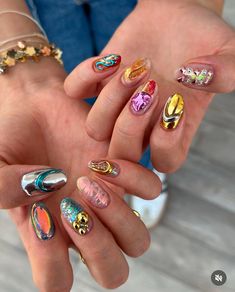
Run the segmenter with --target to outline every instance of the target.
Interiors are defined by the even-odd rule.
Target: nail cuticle
[[[93,63],[93,68],[95,72],[103,72],[118,66],[121,62],[121,56],[119,55],[113,54],[109,54],[109,55],[96,59]]]
[[[83,236],[89,233],[93,227],[93,223],[91,218],[81,205],[72,199],[70,198],[66,198],[61,201],[61,202],[60,206],[62,214],[65,219],[70,225],[74,231],[78,233],[79,235]]]
[[[55,227],[53,221],[53,220],[49,211],[45,204],[41,202],[37,202],[32,206],[31,211],[31,220],[35,233],[40,240],[49,240],[54,236],[55,232]]]
[[[29,196],[35,196],[44,194],[58,190],[62,188],[67,182],[67,178],[65,174],[62,170],[58,169],[55,169],[50,168],[46,169],[43,169],[27,173],[22,177],[21,182],[21,186],[24,192]]]
[[[162,119],[161,124],[162,127],[167,130],[172,130],[176,128],[177,128],[182,118],[184,110],[184,101],[182,95],[181,95],[177,93],[168,98],[168,99],[164,107]]]
[[[110,203],[110,197],[108,193],[100,186],[98,182],[91,180],[87,177],[80,177],[77,182],[77,185],[81,195],[83,198],[95,207],[101,209],[108,207]]]

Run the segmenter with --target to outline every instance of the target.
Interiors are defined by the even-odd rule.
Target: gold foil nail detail
[[[151,67],[151,63],[149,59],[145,58],[146,59],[140,59],[142,58],[138,59],[131,65],[131,66],[126,69],[123,75],[123,79],[125,83],[130,83],[136,80],[141,80],[150,68]]]
[[[183,114],[184,106],[184,102],[183,98],[180,94],[176,93],[168,99],[166,103],[163,111],[162,126],[166,129],[175,129],[178,125],[180,121]]]
[[[105,160],[95,161],[93,160],[88,163],[88,167],[93,171],[103,175],[117,176],[120,173],[120,169],[118,165]]]

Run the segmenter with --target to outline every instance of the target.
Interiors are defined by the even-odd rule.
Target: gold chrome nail
[[[132,81],[140,80],[143,78],[150,69],[151,67],[151,63],[149,59],[145,58],[139,58],[129,67],[126,69],[123,75],[123,81],[128,84],[134,82]]]
[[[88,167],[93,171],[103,175],[117,176],[120,173],[120,169],[118,165],[105,160],[95,161],[93,160],[88,163]]]
[[[166,129],[175,129],[178,125],[180,121],[183,114],[184,108],[184,102],[183,98],[180,94],[176,93],[168,99],[166,103],[163,111],[162,126]]]

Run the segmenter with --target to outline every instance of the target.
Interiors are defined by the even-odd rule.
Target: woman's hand
[[[136,59],[146,57],[150,58],[152,62],[152,78],[156,79],[159,85],[159,99],[157,108],[152,116],[152,120],[145,138],[144,144],[150,143],[152,159],[155,168],[163,172],[172,172],[182,165],[186,157],[193,138],[205,114],[215,92],[228,92],[235,89],[235,34],[233,29],[221,19],[219,15],[205,6],[201,5],[199,1],[177,0],[173,1],[157,0],[142,0],[120,26],[104,50],[104,53],[115,51],[122,55],[125,67],[130,65]],[[160,126],[164,106],[168,97],[175,93],[180,93],[184,98],[185,103],[183,118],[174,131],[166,131]],[[207,84],[199,85],[201,81],[195,82],[195,74],[183,79],[181,74],[175,73],[180,67],[198,69],[206,68],[214,71],[214,78]],[[132,151],[123,152],[123,148],[111,147],[110,156],[125,159],[132,159]],[[97,123],[93,123],[93,134],[89,132],[91,136],[96,138],[100,136],[105,140],[110,134],[110,130],[105,137],[102,133],[103,128],[98,120]],[[119,113],[115,112],[109,122],[109,129],[115,123],[124,105],[120,108],[122,98],[118,98],[118,93],[110,88],[110,92],[115,93],[119,102],[117,106]],[[110,98],[110,94],[103,104],[102,108],[108,108]],[[133,135],[132,130],[129,126],[129,131],[125,131],[125,137]],[[210,5],[218,3],[210,1]],[[178,77],[181,83],[177,82]]]
[[[99,143],[88,136],[85,127],[89,106],[83,101],[70,100],[64,92],[63,83],[66,74],[52,59],[43,59],[39,64],[29,63],[18,65],[0,78],[1,87],[0,100],[1,104],[0,113],[1,121],[0,125],[1,141],[0,149],[1,165],[0,176],[1,180],[0,203],[2,208],[21,206],[11,210],[10,214],[17,226],[29,256],[32,267],[34,280],[40,291],[69,291],[72,284],[72,273],[68,253],[68,249],[71,245],[80,250],[91,272],[100,284],[108,288],[116,287],[125,281],[128,275],[128,266],[120,248],[130,256],[139,256],[149,247],[149,234],[141,220],[137,218],[125,203],[123,197],[125,192],[133,193],[149,199],[156,197],[160,191],[160,182],[152,172],[132,163],[119,160],[112,160],[113,165],[118,165],[118,175],[102,176],[97,173],[91,174],[89,180],[79,179],[81,192],[75,191],[77,176],[88,174],[88,161],[108,156],[109,139]],[[28,197],[21,187],[22,176],[29,172],[40,170],[50,167],[63,169],[67,175],[68,179],[66,186],[54,194],[42,192],[39,197]],[[60,203],[63,198],[70,196],[82,206],[92,220],[93,226],[88,234],[82,236],[74,231],[63,216],[61,221]],[[118,66],[101,73],[96,73],[93,80],[89,77],[92,84],[101,81],[108,76],[114,73]],[[40,204],[36,204],[32,210],[33,225],[39,237],[50,240],[39,240],[35,234],[30,217],[30,207],[24,206],[40,199]],[[99,193],[106,194],[107,199],[102,208],[94,204]],[[85,81],[81,83],[80,92],[85,95]],[[66,213],[66,206],[62,205],[62,214]],[[32,187],[27,189],[29,193],[34,194]],[[89,201],[93,194],[94,200]],[[91,89],[90,94],[95,94]],[[90,166],[94,171],[94,165]]]

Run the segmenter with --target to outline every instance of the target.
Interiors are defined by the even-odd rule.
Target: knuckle
[[[147,235],[143,238],[142,238],[136,247],[131,256],[135,258],[142,256],[149,248],[151,243],[151,241],[149,233],[146,233],[149,235]]]
[[[129,273],[128,269],[124,270],[125,269],[121,269],[120,271],[119,269],[119,273],[114,273],[114,276],[107,279],[106,279],[100,283],[101,285],[102,286],[107,289],[115,289],[119,287],[124,284],[127,280],[129,275]]]
[[[129,126],[128,123],[124,123],[119,121],[118,120],[115,127],[116,127],[115,131],[116,129],[116,134],[122,138],[124,139],[135,138],[138,136],[138,131],[137,131],[132,127]]]
[[[93,122],[92,122],[89,120],[88,119],[85,125],[85,128],[88,135],[90,137],[97,141],[103,141],[107,138],[102,134],[103,133],[98,130],[101,128],[97,128],[97,129],[93,127]]]

